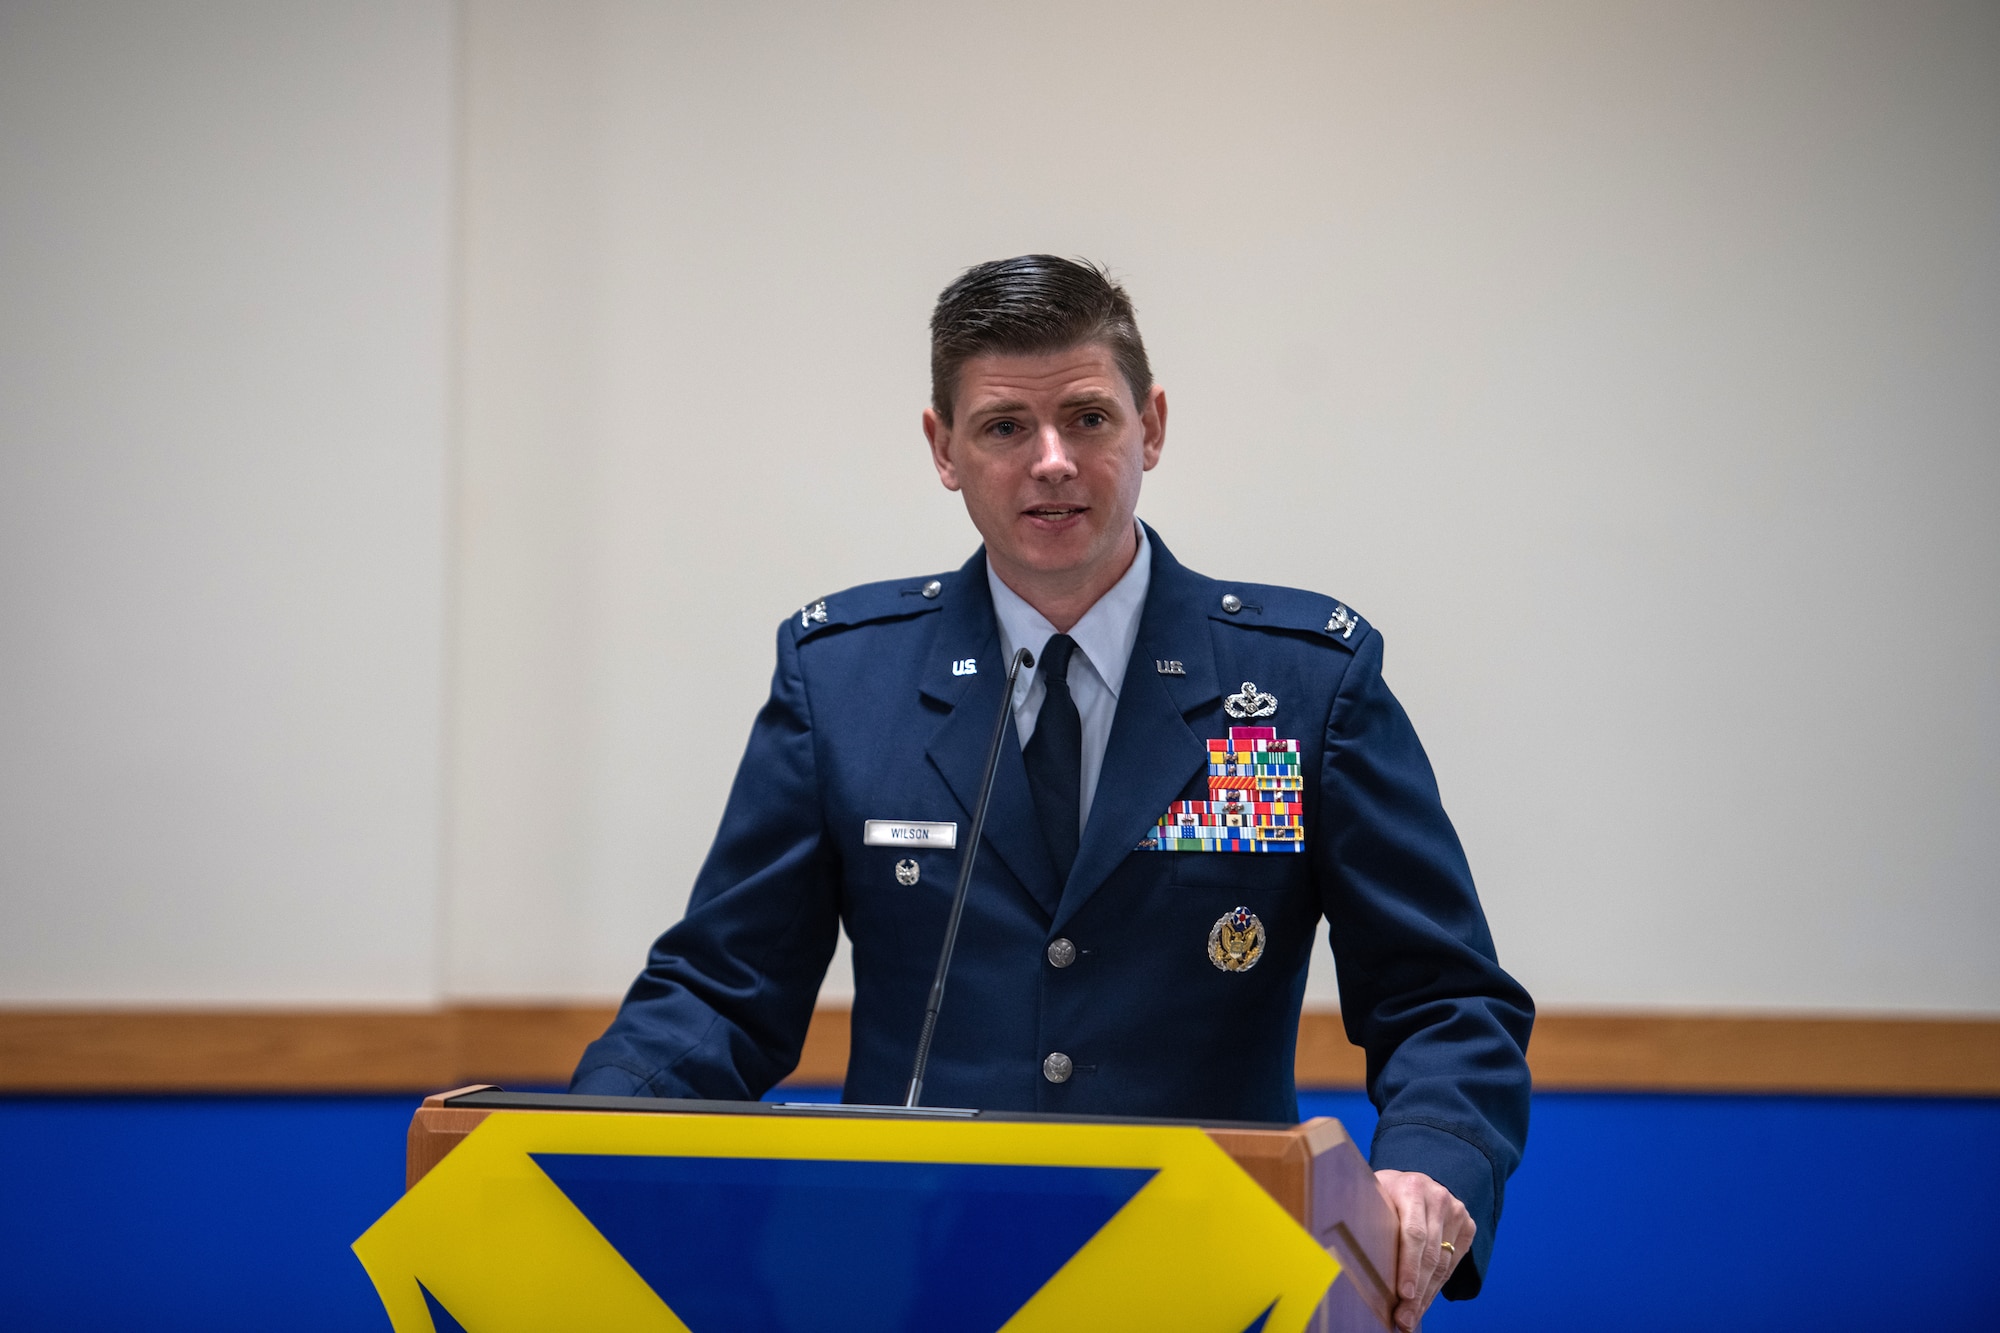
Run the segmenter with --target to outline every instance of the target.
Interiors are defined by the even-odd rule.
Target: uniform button
[[[942,587],[941,581],[933,579],[924,584],[921,590],[921,595],[928,599],[935,599],[940,595]]]
[[[1053,1084],[1062,1084],[1070,1079],[1074,1067],[1071,1058],[1064,1053],[1056,1052],[1045,1057],[1042,1068],[1045,1079]]]
[[[1049,944],[1046,951],[1047,959],[1052,966],[1059,969],[1068,967],[1076,960],[1078,951],[1072,941],[1066,938],[1058,938]]]
[[[1227,613],[1234,614],[1240,611],[1243,604],[1240,598],[1233,593],[1224,595],[1221,600],[1222,609]]]

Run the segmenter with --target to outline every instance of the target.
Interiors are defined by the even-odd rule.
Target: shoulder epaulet
[[[1212,619],[1242,627],[1272,629],[1310,634],[1353,651],[1370,631],[1367,622],[1344,603],[1322,594],[1274,585],[1218,582],[1216,601],[1209,612]]]
[[[809,602],[794,613],[800,641],[834,629],[910,617],[939,609],[944,584],[940,576],[926,576],[912,579],[886,581],[861,585]]]

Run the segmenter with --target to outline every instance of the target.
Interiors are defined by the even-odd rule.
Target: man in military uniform
[[[1034,657],[1018,684],[925,1088],[927,1104],[1067,1113],[1293,1121],[1295,1032],[1317,919],[1328,919],[1348,1036],[1367,1052],[1368,1093],[1381,1112],[1370,1158],[1403,1223],[1398,1322],[1409,1328],[1434,1294],[1467,1297],[1479,1289],[1507,1179],[1526,1141],[1531,1000],[1499,966],[1465,859],[1414,729],[1381,677],[1382,636],[1348,606],[1315,592],[1204,577],[1182,566],[1135,514],[1142,478],[1160,459],[1168,416],[1124,292],[1093,266],[1030,255],[972,268],[942,293],[932,320],[933,400],[922,421],[941,482],[962,495],[985,546],[955,572],[866,585],[807,604],[780,628],[775,674],[685,917],[658,940],[614,1023],[580,1061],[574,1092],[755,1099],[794,1068],[839,929],[852,939],[856,991],[845,1098],[878,1105],[901,1102],[1009,661],[1023,647]],[[1253,504],[1256,495],[1221,493],[1218,504]]]

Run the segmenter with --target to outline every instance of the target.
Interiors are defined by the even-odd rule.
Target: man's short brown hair
[[[1141,410],[1153,381],[1128,294],[1094,263],[1036,253],[979,264],[965,271],[940,294],[931,319],[932,406],[944,423],[951,426],[958,375],[966,360],[985,354],[1035,355],[1062,351],[1085,344],[1102,343],[1110,349]]]

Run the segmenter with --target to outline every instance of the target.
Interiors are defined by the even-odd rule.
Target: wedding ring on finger
[[[1455,1245],[1451,1242],[1446,1240],[1440,1242],[1440,1248],[1444,1251],[1455,1255],[1456,1251]]]

